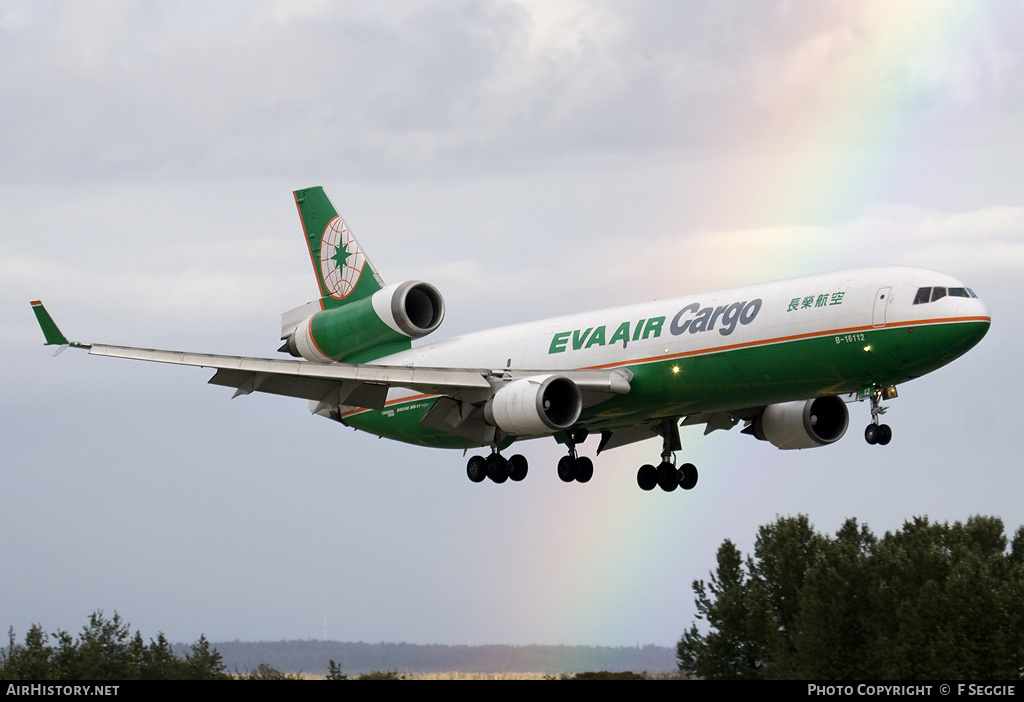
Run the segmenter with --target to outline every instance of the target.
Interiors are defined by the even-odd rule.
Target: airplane
[[[640,466],[636,482],[643,491],[693,489],[699,476],[693,463],[676,464],[680,426],[704,425],[704,434],[744,424],[741,432],[785,450],[822,447],[842,439],[849,425],[848,403],[868,400],[872,419],[863,433],[868,444],[887,445],[893,430],[880,420],[899,385],[937,369],[966,353],[987,334],[991,320],[986,306],[971,289],[948,275],[918,268],[892,267],[863,268],[697,294],[498,328],[414,347],[411,342],[435,332],[445,316],[444,300],[435,286],[417,280],[386,285],[321,186],[293,192],[321,297],[282,314],[281,349],[295,359],[254,358],[68,342],[39,300],[31,303],[48,345],[86,349],[91,354],[217,369],[208,383],[235,388],[234,397],[260,392],[307,399],[312,413],[385,438],[423,446],[460,449],[489,448],[487,455],[472,455],[465,466],[470,481],[517,482],[527,477],[528,461],[522,454],[502,455],[516,441],[550,436],[567,448],[556,469],[561,481],[587,483],[594,473],[593,461],[576,450],[591,435],[599,436],[596,454],[657,436],[662,439],[661,461]]]

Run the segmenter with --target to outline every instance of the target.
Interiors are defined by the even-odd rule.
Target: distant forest
[[[321,676],[331,679],[406,679],[410,676],[452,673],[475,675],[540,674],[551,676],[603,671],[640,673],[656,676],[675,669],[675,653],[666,647],[522,646],[452,646],[399,643],[348,643],[315,641],[245,642],[235,641],[211,645],[202,635],[193,645],[170,644],[162,633],[147,644],[139,631],[135,631],[115,612],[111,618],[96,610],[77,636],[61,630],[51,634],[34,624],[19,643],[13,628],[9,629],[7,646],[0,646],[0,680],[129,680],[298,679]]]
[[[272,642],[219,642],[211,644],[221,655],[225,669],[230,673],[248,673],[265,663],[280,671],[326,675],[330,659],[334,660],[342,671],[348,675],[384,670],[396,670],[402,673],[428,673],[454,671],[483,673],[534,672],[553,675],[569,672],[604,670],[659,673],[678,670],[675,648],[650,645],[638,647],[562,646],[538,645],[519,646],[499,645],[469,646],[422,645],[405,643],[347,643],[332,641],[301,640]],[[188,648],[182,644],[181,653]]]

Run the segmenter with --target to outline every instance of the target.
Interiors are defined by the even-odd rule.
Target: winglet
[[[66,346],[70,343],[60,331],[41,302],[37,300],[30,303],[39,323],[45,338],[45,345],[59,345]]]

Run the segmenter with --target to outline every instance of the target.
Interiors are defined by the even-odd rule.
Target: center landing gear
[[[510,479],[514,482],[522,481],[528,473],[528,461],[524,456],[516,454],[506,459],[496,450],[485,458],[478,455],[472,456],[467,463],[467,474],[470,480],[475,483],[482,482],[485,478],[489,478],[494,482],[500,484]]]
[[[588,435],[587,429],[583,429],[573,433],[567,443],[569,454],[560,459],[557,466],[557,472],[560,479],[567,483],[575,481],[581,483],[587,483],[593,476],[594,467],[591,458],[578,456],[576,450],[576,444],[584,442]]]
[[[691,490],[698,482],[698,471],[692,463],[685,463],[677,469],[672,462],[665,460],[656,468],[648,463],[640,467],[637,476],[637,483],[642,490],[649,491],[660,486],[664,492],[671,492],[680,487],[685,490]]]
[[[685,490],[694,488],[698,480],[698,471],[692,463],[685,463],[677,468],[674,464],[674,452],[681,449],[681,444],[678,433],[677,419],[665,419],[657,430],[663,437],[662,461],[656,468],[652,465],[646,464],[640,467],[637,474],[637,482],[639,487],[645,491],[653,490],[656,486],[667,492],[671,492],[680,487]]]
[[[895,386],[889,386],[884,388],[876,387],[870,398],[871,406],[872,423],[867,426],[864,433],[866,442],[871,445],[886,445],[892,440],[892,429],[886,424],[880,423],[880,417],[889,409],[881,404],[881,399],[891,399],[897,396]]]

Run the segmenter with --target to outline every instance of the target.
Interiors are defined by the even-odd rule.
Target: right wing
[[[486,378],[488,371],[469,369],[426,368],[317,362],[218,355],[93,344],[71,343],[72,347],[88,348],[90,354],[104,356],[218,369],[209,382],[213,384],[237,388],[235,396],[249,394],[256,391],[320,401],[333,392],[338,404],[382,409],[388,387],[404,387],[432,394],[447,394],[454,391],[481,391],[490,393],[491,387]]]
[[[218,369],[209,383],[237,388],[235,396],[257,391],[318,401],[341,384],[347,390],[339,403],[375,409],[383,408],[383,401],[358,402],[352,395],[365,386],[370,386],[367,395],[373,395],[372,387],[403,387],[431,394],[472,396],[481,392],[487,398],[506,380],[546,373],[567,377],[575,382],[585,396],[584,407],[605,399],[599,396],[628,393],[630,378],[622,370],[512,371],[483,369],[332,363],[219,355],[71,342],[72,348],[87,348],[91,355],[105,356]]]
[[[390,388],[404,388],[423,393],[450,398],[447,405],[458,405],[460,420],[439,419],[436,412],[430,421],[456,434],[463,434],[468,428],[458,426],[485,403],[506,383],[521,378],[555,374],[570,379],[579,387],[584,408],[597,404],[615,395],[629,393],[632,374],[627,370],[497,370],[473,368],[398,366],[258,358],[70,342],[63,336],[39,301],[32,303],[48,345],[55,344],[88,350],[93,355],[211,368],[217,370],[209,383],[236,388],[235,396],[261,392],[305,399],[315,403],[312,411],[320,413],[343,406],[384,409]]]

